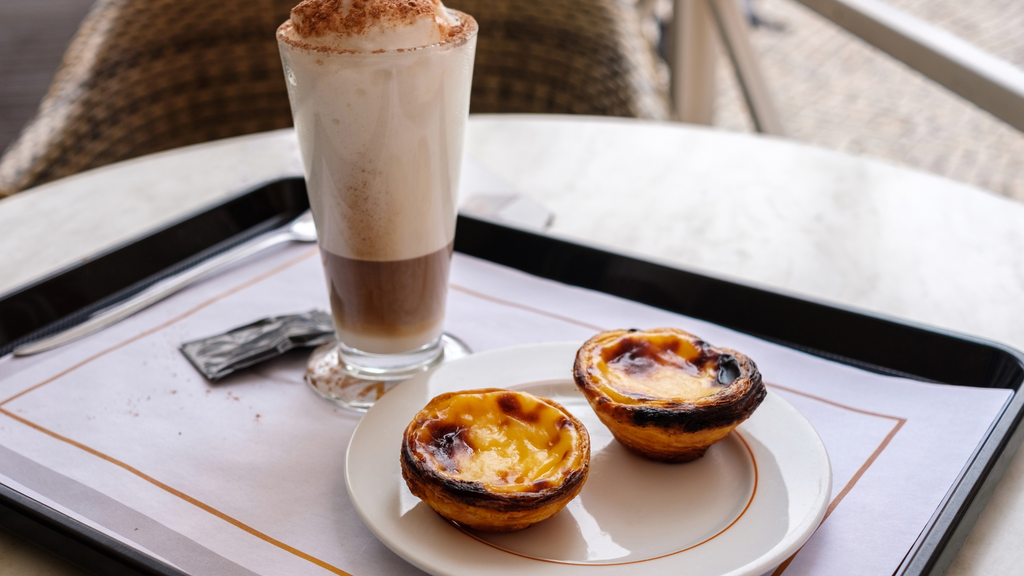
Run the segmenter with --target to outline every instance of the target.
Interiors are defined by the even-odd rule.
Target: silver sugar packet
[[[231,330],[225,333],[185,343],[179,348],[194,367],[210,381],[216,381],[234,372],[280,355],[293,348],[318,346],[334,341],[334,328],[331,315],[321,310],[312,310],[302,314],[270,317]]]

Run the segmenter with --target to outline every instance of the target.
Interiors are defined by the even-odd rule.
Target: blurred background
[[[753,5],[757,16],[768,24],[752,27],[751,38],[788,135],[797,140],[853,154],[865,155],[919,168],[1007,196],[1024,202],[1024,134],[792,0],[756,0]],[[1019,0],[884,0],[888,4],[954,34],[972,44],[1019,67],[1024,67],[1024,3]],[[722,56],[718,69],[715,126],[730,130],[753,130],[730,67]]]
[[[925,170],[1024,202],[1024,134],[794,0],[739,0],[750,24],[749,37],[786,136],[798,141]],[[92,5],[92,0],[3,0],[0,4],[0,148],[5,150],[35,113],[76,30]],[[887,4],[959,37],[993,55],[1024,69],[1024,3],[1020,0],[884,0]],[[719,49],[715,58],[713,127],[734,131],[755,131],[727,52]],[[672,0],[641,1],[644,33],[655,51],[672,13]],[[667,92],[667,67],[663,67],[663,89]],[[632,0],[619,0],[630,9],[637,9]]]
[[[92,0],[4,0],[0,5],[0,149],[5,149],[16,137],[22,128],[34,115],[54,76],[67,46],[92,4]]]

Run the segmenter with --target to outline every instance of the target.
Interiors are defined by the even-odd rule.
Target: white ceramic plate
[[[830,495],[832,474],[825,448],[811,425],[790,405],[771,391],[753,416],[699,460],[684,464],[664,464],[645,460],[625,450],[598,419],[571,380],[571,368],[579,343],[558,343],[501,349],[460,359],[390,390],[365,416],[353,434],[347,453],[346,479],[349,495],[366,525],[388,547],[415,566],[436,575],[486,575],[527,573],[535,575],[665,574],[755,576],[774,568],[800,547],[820,524]],[[493,534],[464,531],[447,522],[409,492],[400,473],[399,457],[402,435],[408,422],[432,397],[445,392],[486,387],[514,388],[557,400],[581,420],[589,431],[592,445],[591,468],[585,487],[576,499],[552,518],[517,533]]]

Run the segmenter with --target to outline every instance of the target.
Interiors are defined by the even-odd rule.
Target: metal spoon
[[[294,241],[303,242],[313,242],[317,241],[316,230],[311,213],[307,210],[298,218],[283,228],[268,233],[240,247],[213,258],[179,275],[162,281],[127,300],[96,315],[85,322],[60,333],[20,346],[13,351],[14,356],[26,356],[49,350],[89,335],[115,323],[157,302],[212,273],[231,265],[278,244]]]

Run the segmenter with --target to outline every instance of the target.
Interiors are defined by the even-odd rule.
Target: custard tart
[[[414,417],[405,430],[401,452],[401,469],[409,490],[445,518],[476,530],[508,532],[520,530],[554,515],[581,491],[589,471],[590,445],[589,435],[581,422],[556,402],[523,392],[490,388],[442,394],[434,398]]]
[[[598,416],[618,441],[631,451],[651,459],[669,462],[687,462],[703,456],[708,447],[725,437],[738,425],[749,417],[765,397],[766,391],[755,363],[745,355],[729,349],[713,347],[696,336],[675,328],[661,328],[644,331],[620,330],[602,332],[586,342],[578,351],[573,370],[574,381]]]

